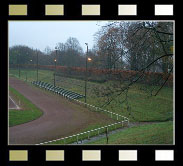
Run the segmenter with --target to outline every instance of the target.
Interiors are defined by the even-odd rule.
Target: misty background
[[[9,21],[9,46],[11,47],[17,45],[25,45],[34,49],[38,49],[41,51],[45,51],[45,48],[49,46],[51,50],[55,49],[56,44],[60,42],[65,43],[68,38],[71,37],[77,38],[82,48],[82,49],[86,51],[86,47],[85,43],[88,43],[90,48],[92,48],[94,43],[94,39],[93,35],[98,31],[101,26],[105,25],[108,21]]]

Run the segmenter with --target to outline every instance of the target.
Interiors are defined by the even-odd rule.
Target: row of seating
[[[55,93],[63,96],[66,97],[73,99],[83,98],[85,96],[80,94],[79,94],[75,92],[70,91],[57,86],[55,86],[49,83],[41,81],[33,81],[32,84],[33,84],[40,87],[40,88],[44,88],[43,89],[51,91]]]

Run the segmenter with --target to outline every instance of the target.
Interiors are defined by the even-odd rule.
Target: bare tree
[[[150,96],[157,96],[160,91],[166,84],[172,74],[173,70],[173,54],[170,50],[170,48],[173,44],[173,23],[169,22],[136,22],[125,24],[127,23],[118,23],[114,22],[114,24],[110,24],[108,28],[115,26],[117,28],[127,27],[121,31],[121,40],[123,40],[123,46],[121,51],[121,55],[117,56],[115,60],[117,61],[123,57],[125,61],[129,66],[131,70],[136,71],[131,74],[126,80],[121,73],[114,74],[114,72],[108,72],[107,74],[112,76],[107,78],[113,78],[114,81],[110,82],[110,84],[99,89],[95,89],[95,93],[100,97],[105,98],[105,103],[101,107],[108,105],[113,101],[117,100],[122,104],[126,104],[127,111],[129,112],[129,116],[133,116],[133,112],[132,112],[128,101],[129,97],[128,92],[131,86],[132,86],[136,83],[143,83],[147,84],[147,72],[151,71],[156,72],[156,68],[159,66],[164,73],[160,77],[156,78],[151,77],[150,85],[159,85],[158,89],[151,88],[153,89],[148,89],[148,93],[150,92]]]

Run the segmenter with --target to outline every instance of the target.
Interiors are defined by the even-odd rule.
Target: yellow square
[[[45,15],[64,15],[64,5],[45,5]]]
[[[119,161],[137,161],[137,150],[119,150]]]
[[[46,150],[46,161],[64,161],[64,150]]]
[[[99,150],[83,150],[82,153],[82,160],[85,161],[100,161],[101,159],[101,151]]]
[[[137,15],[137,5],[118,5],[118,15]]]
[[[27,5],[9,5],[9,14],[10,16],[17,15],[27,15]]]
[[[100,15],[100,5],[82,5],[82,15]]]
[[[28,151],[26,150],[10,150],[9,153],[9,160],[12,161],[28,161]]]

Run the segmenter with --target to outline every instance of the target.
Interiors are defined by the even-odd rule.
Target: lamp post
[[[36,49],[37,57],[37,82],[38,80],[38,51]]]
[[[85,66],[86,64],[85,69],[85,102],[86,104],[86,100],[87,88],[87,63],[88,49],[88,43],[85,43],[87,47],[86,61]]]
[[[57,58],[57,54],[58,48],[57,46],[55,47],[56,55],[55,60]]]
[[[55,75],[56,73],[56,61],[58,60],[54,59],[55,65],[54,78],[54,88],[56,85]]]
[[[25,68],[26,74],[26,83],[27,81],[27,76],[28,66],[27,68],[28,64]],[[28,56],[28,52],[26,52],[27,57]]]
[[[85,68],[86,66],[85,73],[85,102],[86,104],[87,94],[87,84],[88,74],[87,76],[88,72],[88,61],[91,61],[93,59],[89,58],[88,57],[88,43],[85,43],[87,47],[86,61],[86,65]]]
[[[30,59],[30,71],[32,68],[32,59]]]
[[[54,88],[56,85],[56,79],[55,81],[56,75],[56,65],[57,59],[56,61],[58,48],[57,46],[55,47],[56,55],[54,60],[55,64],[54,79]]]
[[[29,64],[30,62],[30,68],[31,70],[33,66],[32,65],[32,60],[31,58]]]
[[[18,52],[17,56],[18,54],[18,62],[19,74],[19,79],[20,77],[20,54]]]

